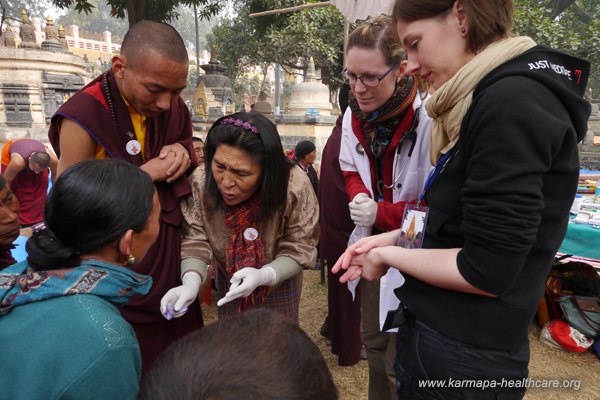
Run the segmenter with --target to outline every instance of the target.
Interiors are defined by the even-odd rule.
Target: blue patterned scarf
[[[134,294],[147,294],[152,285],[152,278],[145,275],[138,274],[125,267],[97,260],[84,260],[78,268],[64,269],[37,272],[30,269],[26,261],[15,264],[3,270],[0,274],[0,316],[8,313],[12,307],[57,297],[78,294],[91,294],[102,298],[114,304],[123,304]]]

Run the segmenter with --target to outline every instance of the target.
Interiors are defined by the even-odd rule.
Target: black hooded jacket
[[[430,212],[423,248],[462,248],[457,258],[458,269],[463,277],[474,286],[498,296],[488,297],[437,288],[406,275],[406,283],[395,292],[405,306],[422,322],[446,336],[462,342],[490,349],[514,349],[527,343],[528,326],[534,316],[548,272],[566,231],[570,208],[576,191],[579,172],[578,144],[585,136],[591,105],[583,99],[590,63],[541,46],[537,46],[490,72],[478,85],[473,95],[473,101],[462,122],[459,141],[450,160],[427,192],[426,199]]]

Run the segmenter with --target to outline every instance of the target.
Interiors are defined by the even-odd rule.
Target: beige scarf
[[[529,37],[515,37],[496,41],[488,46],[460,69],[451,79],[440,87],[432,96],[426,106],[427,113],[432,119],[430,141],[430,156],[432,164],[435,165],[440,157],[452,148],[458,141],[462,120],[472,101],[473,92],[478,83],[491,71],[500,65],[520,55],[537,44]]]

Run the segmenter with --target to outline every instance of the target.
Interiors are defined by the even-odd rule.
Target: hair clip
[[[254,126],[248,122],[235,118],[226,118],[221,121],[219,125],[234,125],[240,127],[253,133],[257,135],[259,134],[259,130]]]

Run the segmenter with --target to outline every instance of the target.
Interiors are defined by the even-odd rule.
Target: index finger
[[[345,269],[342,267],[342,263],[344,255],[343,253],[338,259],[331,269],[331,271],[334,275],[335,274],[339,272],[343,269]]]

